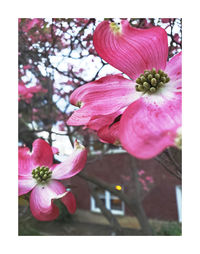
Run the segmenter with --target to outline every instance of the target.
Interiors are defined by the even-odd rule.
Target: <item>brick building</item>
[[[180,181],[163,169],[159,163],[153,159],[149,160],[139,160],[137,162],[141,188],[144,195],[143,204],[144,209],[148,218],[169,221],[181,221],[181,190]],[[130,177],[130,164],[129,155],[123,151],[119,153],[107,154],[101,159],[94,160],[94,161],[87,164],[84,170],[87,174],[98,178],[112,184],[118,188],[122,188],[125,193],[128,189]],[[91,197],[88,186],[86,181],[82,179],[78,176],[74,176],[71,180],[71,184],[74,186],[73,191],[76,197],[78,208],[96,213],[100,213],[100,210],[95,203],[95,200]],[[99,189],[97,189],[99,197],[104,203],[107,208],[112,211],[113,214],[122,215],[127,215],[132,216],[133,214],[129,210],[124,203],[120,201],[117,197],[113,196],[110,192]]]

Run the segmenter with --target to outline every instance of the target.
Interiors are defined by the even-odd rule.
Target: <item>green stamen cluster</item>
[[[52,173],[53,172],[49,170],[49,168],[44,166],[40,167],[39,166],[33,170],[32,173],[32,177],[37,180],[38,183],[45,184],[51,177]]]
[[[151,94],[156,93],[157,90],[162,87],[168,82],[170,81],[170,79],[166,73],[165,73],[161,70],[156,71],[155,67],[154,69],[153,67],[152,70],[145,70],[143,74],[141,74],[139,78],[136,79],[136,83],[137,83],[136,87],[136,91],[138,91]]]

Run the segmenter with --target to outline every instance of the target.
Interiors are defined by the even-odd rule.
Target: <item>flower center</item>
[[[33,170],[32,173],[32,177],[37,180],[37,183],[43,184],[47,183],[50,179],[51,178],[52,172],[49,168],[44,166],[40,167],[39,166]]]
[[[166,73],[163,72],[165,71],[159,70],[157,72],[155,68],[152,68],[152,70],[145,70],[143,74],[139,75],[141,76],[136,79],[137,86],[136,84],[136,91],[152,94],[156,93],[161,87],[166,86],[164,85],[170,81],[170,79]]]

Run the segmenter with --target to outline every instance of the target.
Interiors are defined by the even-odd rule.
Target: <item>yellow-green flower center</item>
[[[141,76],[136,79],[136,91],[152,94],[156,93],[160,88],[166,86],[164,85],[170,81],[170,79],[166,73],[163,72],[165,71],[159,70],[157,72],[155,68],[152,68],[152,70],[145,70],[143,74],[139,75]]]
[[[37,180],[37,183],[44,184],[48,182],[51,178],[52,172],[49,168],[44,166],[40,167],[39,166],[33,170],[32,173],[32,177]]]

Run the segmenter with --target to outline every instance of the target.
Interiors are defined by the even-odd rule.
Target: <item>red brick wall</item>
[[[147,160],[143,161],[138,161],[138,168],[145,171],[145,175],[152,176],[154,179],[154,183],[150,191],[146,193],[143,203],[146,213],[149,218],[154,218],[162,220],[177,220],[177,209],[175,191],[175,185],[181,185],[179,181],[164,170],[160,164],[154,160]],[[126,177],[130,175],[129,155],[125,153],[120,154],[105,155],[103,158],[92,163],[87,164],[84,170],[86,174],[95,176],[107,182],[114,184],[119,184],[123,186],[125,192],[128,185],[127,182]],[[76,197],[77,203],[77,208],[83,209],[90,210],[90,196],[88,188],[87,183],[79,177],[76,176],[71,179],[71,184],[74,186],[72,190]],[[126,206],[125,209],[125,215],[133,215]]]

